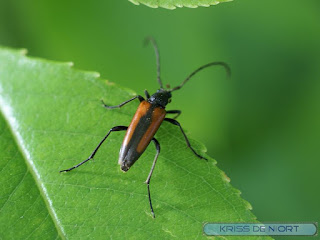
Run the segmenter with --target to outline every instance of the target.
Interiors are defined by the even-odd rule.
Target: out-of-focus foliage
[[[254,212],[260,221],[319,221],[319,193],[316,189],[320,179],[319,171],[320,107],[320,36],[319,1],[283,0],[251,0],[235,1],[212,7],[192,9],[184,8],[173,11],[136,6],[127,1],[55,1],[25,0],[12,1],[0,0],[0,44],[15,47],[26,47],[31,55],[65,61],[74,61],[77,68],[99,71],[103,77],[143,94],[145,87],[151,92],[157,89],[154,54],[151,47],[143,48],[142,43],[145,36],[153,35],[159,44],[163,82],[176,86],[195,68],[210,61],[221,60],[228,62],[232,68],[232,79],[226,82],[224,70],[212,68],[200,73],[180,90],[174,93],[170,109],[182,109],[179,120],[192,136],[204,142],[210,155],[218,161],[218,166],[225,170],[235,186],[243,192],[243,197],[252,203]]]

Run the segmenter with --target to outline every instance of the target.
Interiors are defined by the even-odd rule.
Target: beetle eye
[[[171,103],[171,99],[170,100],[169,98],[168,103]]]

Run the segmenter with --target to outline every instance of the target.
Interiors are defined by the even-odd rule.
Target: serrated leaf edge
[[[138,0],[128,0],[135,5],[139,5],[142,4],[147,6],[151,8],[159,8],[159,7],[167,9],[172,10],[176,9],[177,7],[180,8],[186,7],[189,8],[208,7],[219,4],[219,3],[230,2],[234,0],[227,0],[221,1],[217,0],[212,2],[213,3],[207,4],[200,4],[202,3],[196,4],[162,4],[158,5],[149,3],[143,3]]]

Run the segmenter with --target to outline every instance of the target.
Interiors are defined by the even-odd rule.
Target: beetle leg
[[[169,110],[165,113],[170,114],[178,114],[172,119],[176,119],[181,113],[181,110]]]
[[[179,122],[174,119],[166,118],[164,120],[173,124],[179,126],[180,129],[185,138],[187,145],[198,158],[208,160],[208,159],[200,155],[192,148],[190,143],[186,135],[181,126]]]
[[[140,100],[141,103],[144,99],[145,100],[142,96],[138,95],[118,105],[114,106],[110,106],[105,104],[103,100],[101,100],[102,103],[105,108],[110,109],[119,108],[128,103],[132,101],[137,98]]]
[[[157,152],[154,159],[152,166],[146,181],[144,182],[147,184],[149,200],[151,211],[151,212],[153,216],[154,219],[155,217],[154,211],[153,209],[151,199],[150,189],[149,184],[150,186],[150,180],[155,167],[155,165],[157,161],[160,151],[160,145],[158,141],[154,138],[151,140],[154,142]]]
[[[90,160],[93,159],[93,158],[98,150],[102,144],[110,134],[111,132],[116,131],[120,131],[127,130],[128,127],[124,126],[116,126],[112,128],[111,128],[107,134],[102,140],[91,154],[88,159],[87,159],[72,167],[68,169],[62,170],[59,172],[68,172],[80,166]]]

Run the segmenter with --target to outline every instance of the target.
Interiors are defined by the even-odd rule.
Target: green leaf
[[[55,239],[59,237],[58,233],[34,179],[27,167],[23,157],[20,152],[8,127],[1,114],[0,115],[0,193],[0,239]]]
[[[152,8],[156,8],[160,7],[170,9],[174,9],[177,7],[181,8],[182,7],[196,8],[200,6],[204,7],[208,7],[212,5],[216,5],[223,2],[229,2],[233,0],[128,0],[134,4],[138,5],[141,3]]]
[[[144,239],[156,238],[163,239],[175,237],[182,239],[206,238],[202,232],[203,222],[256,222],[249,203],[240,198],[240,191],[231,186],[225,174],[217,168],[212,158],[208,162],[198,159],[187,147],[179,128],[164,121],[156,136],[161,145],[161,152],[151,182],[151,192],[156,218],[151,218],[146,186],[144,182],[150,170],[155,153],[153,145],[148,148],[144,154],[126,174],[122,173],[117,163],[118,153],[124,132],[113,132],[98,152],[94,161],[90,161],[72,172],[59,174],[59,170],[70,167],[87,158],[111,127],[119,125],[128,125],[139,102],[133,102],[120,109],[107,110],[101,106],[100,98],[109,104],[115,105],[134,96],[133,92],[104,80],[99,79],[97,73],[86,72],[73,69],[70,63],[60,63],[27,57],[20,51],[0,48],[0,108],[2,112],[1,121],[0,184],[1,188],[0,207],[0,237],[4,239],[14,236],[33,239],[38,237],[52,239],[58,238],[123,239],[127,238]],[[191,139],[191,143],[200,154],[204,154],[205,146]],[[251,239],[270,239],[267,237],[251,237]],[[236,239],[236,237],[226,237],[225,239]]]

